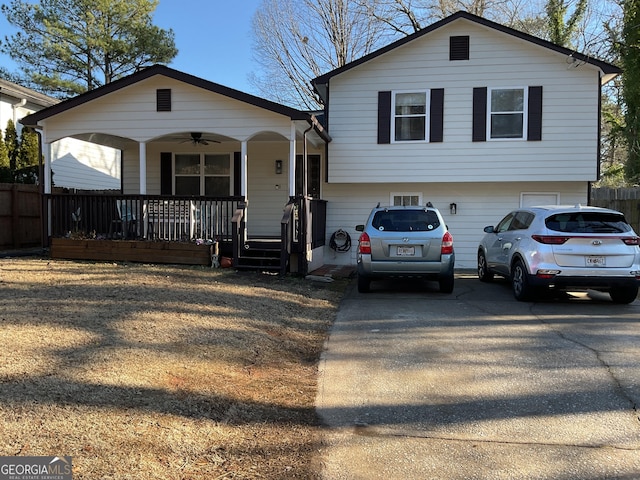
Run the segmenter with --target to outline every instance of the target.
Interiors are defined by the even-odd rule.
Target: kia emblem
[[[408,237],[404,237],[403,240],[404,243],[406,243],[410,240],[409,239]]]
[[[593,240],[592,243],[594,246],[598,246],[602,244],[602,241],[600,240]]]

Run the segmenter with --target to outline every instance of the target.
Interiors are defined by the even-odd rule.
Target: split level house
[[[46,165],[50,165],[52,142],[69,137],[117,148],[121,153],[122,185],[120,195],[103,198],[53,195],[45,182],[49,203],[49,234],[60,237],[75,227],[102,232],[109,238],[174,241],[216,239],[238,267],[255,265],[259,241],[277,244],[280,271],[308,272],[323,264],[356,265],[357,230],[376,204],[432,204],[440,209],[454,237],[457,269],[475,268],[478,243],[486,225],[495,224],[511,209],[534,204],[588,204],[590,185],[599,175],[600,112],[602,87],[620,73],[620,68],[465,12],[460,12],[312,81],[313,87],[324,102],[325,110],[314,114],[293,109],[158,65],[25,117],[23,123],[42,131]],[[126,228],[112,229],[118,219],[125,221]]]

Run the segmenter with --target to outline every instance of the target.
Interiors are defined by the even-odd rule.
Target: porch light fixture
[[[275,173],[278,174],[282,174],[283,172],[283,161],[281,160],[275,160]]]
[[[450,206],[450,213],[452,214],[456,214],[457,212],[457,204],[455,203],[450,203],[449,208]]]

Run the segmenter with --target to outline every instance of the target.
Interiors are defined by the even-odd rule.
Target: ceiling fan
[[[194,145],[209,145],[209,143],[219,143],[221,142],[213,139],[207,139],[203,138],[202,132],[190,132],[190,138],[184,140],[180,143],[190,142]]]

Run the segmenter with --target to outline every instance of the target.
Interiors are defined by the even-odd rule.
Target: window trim
[[[406,144],[425,143],[430,143],[431,101],[431,89],[410,89],[408,90],[395,90],[391,91],[390,122],[390,143]],[[425,94],[425,114],[424,112],[425,127],[424,138],[417,140],[396,140],[396,117],[420,117],[423,115],[396,115],[395,111],[396,101],[396,96],[399,94]]]
[[[493,142],[518,141],[527,141],[529,109],[529,88],[525,86],[506,86],[502,87],[487,87],[486,120],[486,140]],[[492,136],[491,128],[492,124],[491,120],[494,113],[492,110],[492,92],[501,90],[521,90],[523,94],[523,104],[522,117],[523,123],[520,137],[501,138]],[[520,113],[515,111],[514,111],[510,113]],[[502,112],[494,112],[497,114]]]
[[[390,192],[390,201],[389,205],[391,206],[395,205],[394,202],[394,197],[407,197],[416,196],[418,197],[418,201],[417,206],[419,206],[423,205],[423,197],[421,192]]]

